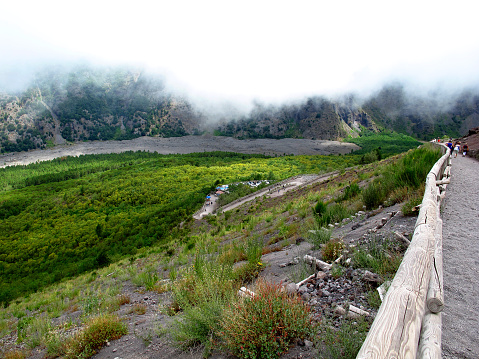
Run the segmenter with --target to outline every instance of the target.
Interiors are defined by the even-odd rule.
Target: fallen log
[[[325,270],[329,271],[331,268],[333,266],[316,258],[309,255],[305,255],[303,258],[303,259],[306,263],[311,265],[315,264],[318,269]]]
[[[370,313],[366,311],[354,306],[350,304],[349,307],[349,312],[350,312],[363,316],[369,316],[370,314]]]
[[[316,274],[313,274],[311,275],[305,279],[300,282],[297,283],[296,286],[298,288],[311,279],[315,278]]]
[[[409,246],[411,242],[403,235],[400,233],[396,231],[394,232],[393,232],[397,239],[399,240],[408,246]]]
[[[255,293],[245,287],[241,287],[239,291],[238,290],[238,295],[242,297],[253,298],[255,295]]]

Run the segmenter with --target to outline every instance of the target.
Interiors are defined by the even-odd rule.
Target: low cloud
[[[475,6],[469,1],[446,2],[436,1],[369,1],[365,2],[347,1],[325,3],[305,0],[299,3],[276,1],[230,3],[222,1],[193,2],[185,1],[153,3],[141,0],[131,4],[85,1],[78,5],[55,1],[36,2],[19,0],[5,4],[0,15],[0,86],[7,89],[18,89],[25,85],[34,72],[46,65],[57,66],[85,61],[94,64],[117,66],[127,64],[144,68],[164,75],[169,89],[193,101],[200,109],[207,109],[217,117],[236,108],[242,111],[251,109],[255,101],[276,104],[300,100],[309,96],[337,97],[345,93],[353,93],[360,97],[367,97],[385,84],[398,81],[418,93],[440,91],[447,94],[479,84],[479,43],[476,38]]]

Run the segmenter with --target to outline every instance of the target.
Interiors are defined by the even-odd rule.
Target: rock
[[[326,290],[322,290],[321,292],[322,296],[327,297],[328,297],[332,294],[330,292]]]
[[[304,343],[307,348],[309,348],[313,347],[313,342],[312,342],[308,340],[304,340]]]
[[[345,315],[346,314],[346,310],[341,306],[337,306],[334,310],[334,313],[341,316],[341,315]]]
[[[298,289],[298,291],[301,295],[302,294],[308,292],[308,290],[307,286],[304,285],[302,286]]]
[[[326,276],[327,278],[327,274],[326,273],[322,271],[318,271],[317,275],[316,273],[316,278],[317,280],[321,280],[325,278]]]
[[[311,298],[311,294],[310,294],[307,292],[306,292],[302,294],[302,297],[303,301],[308,302]]]
[[[365,270],[363,275],[362,278],[365,282],[372,283],[376,283],[376,284],[381,282],[381,278],[378,275],[367,270]]]
[[[348,318],[352,319],[359,318],[360,316],[360,315],[354,312],[349,311],[347,315]]]
[[[351,229],[354,230],[360,227],[362,225],[359,223],[355,223],[357,224],[352,225]]]
[[[290,294],[296,294],[297,290],[297,287],[295,283],[290,283],[288,284],[287,284],[285,288],[287,293]]]
[[[388,219],[386,218],[381,218],[381,224],[384,225],[387,223]]]

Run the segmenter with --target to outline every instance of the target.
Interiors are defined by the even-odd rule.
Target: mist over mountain
[[[85,65],[74,69],[62,70],[46,70],[37,74],[24,90],[0,93],[0,143],[2,152],[21,151],[72,141],[115,140],[129,139],[141,136],[171,137],[209,133],[242,139],[253,138],[297,138],[335,140],[357,136],[366,129],[372,131],[392,130],[422,139],[447,135],[456,137],[465,134],[470,128],[479,126],[479,92],[477,88],[466,88],[452,95],[437,91],[426,94],[410,92],[402,83],[388,84],[365,99],[351,93],[335,97],[316,96],[282,104],[255,103],[249,111],[232,106],[211,105],[211,112],[205,106],[168,88],[165,77],[139,69],[120,67],[94,67]]]

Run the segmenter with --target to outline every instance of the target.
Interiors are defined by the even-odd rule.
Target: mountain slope
[[[23,151],[71,141],[112,140],[130,139],[141,136],[153,136],[168,137],[212,133],[244,139],[249,138],[299,138],[329,140],[338,140],[349,137],[357,137],[364,128],[376,132],[386,129],[424,139],[446,136],[458,137],[467,133],[468,129],[479,126],[479,91],[472,89],[465,90],[454,96],[445,96],[438,92],[427,96],[410,94],[400,83],[387,86],[363,101],[353,94],[337,98],[311,97],[299,102],[273,106],[257,103],[250,112],[241,115],[227,114],[214,120],[210,114],[199,110],[193,103],[167,90],[163,78],[137,70],[125,69],[97,69],[83,66],[72,71],[47,71],[38,75],[27,90],[14,94],[0,94],[0,148],[1,152]]]

